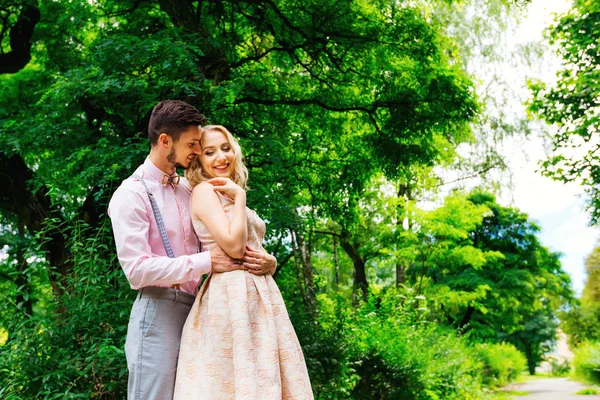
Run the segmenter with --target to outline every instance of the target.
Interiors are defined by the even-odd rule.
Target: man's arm
[[[211,256],[209,252],[205,252],[171,258],[154,254],[150,248],[149,239],[150,220],[143,197],[146,193],[138,193],[123,185],[115,193],[109,205],[109,214],[111,219],[119,261],[132,288],[137,289],[152,285],[161,285],[166,286],[200,279],[202,275],[211,271]]]

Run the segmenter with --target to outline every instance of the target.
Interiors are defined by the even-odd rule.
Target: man
[[[145,162],[115,192],[109,204],[109,213],[112,223],[119,261],[132,288],[139,290],[131,312],[125,348],[129,372],[128,399],[172,399],[181,333],[202,276],[210,271],[225,272],[237,269],[253,269],[259,273],[267,273],[276,267],[276,258],[266,253],[234,261],[218,247],[208,252],[199,253],[199,244],[193,229],[189,206],[192,189],[188,182],[177,175],[176,167],[187,168],[201,150],[199,126],[206,123],[206,119],[192,106],[181,101],[165,100],[154,107],[148,127],[151,150]],[[161,238],[161,218],[165,229]],[[155,211],[153,207],[160,213],[159,220]]]

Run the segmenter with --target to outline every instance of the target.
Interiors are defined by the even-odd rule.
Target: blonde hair
[[[207,126],[200,128],[201,134],[201,139],[205,132],[214,130],[223,133],[234,151],[235,156],[232,165],[233,169],[233,173],[230,179],[245,190],[248,190],[247,184],[248,176],[248,171],[243,162],[243,157],[240,145],[234,137],[224,126],[218,125],[207,125]],[[214,177],[212,177],[207,175],[203,169],[200,162],[200,155],[192,161],[190,167],[183,173],[193,187]]]

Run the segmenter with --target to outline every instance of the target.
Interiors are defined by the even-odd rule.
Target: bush
[[[25,315],[20,304],[12,302],[3,303],[0,312],[8,317],[2,321],[9,335],[6,344],[0,347],[0,399],[59,399],[78,398],[93,399],[122,398],[126,396],[127,370],[123,348],[129,312],[135,291],[131,291],[115,258],[110,230],[105,226],[95,236],[84,238],[75,231],[70,247],[73,257],[72,273],[63,277],[51,296],[37,295],[33,315]],[[41,263],[30,263],[31,274],[35,277],[54,272]],[[50,283],[40,283],[40,287],[47,287]],[[43,307],[37,307],[44,301]]]
[[[576,375],[581,378],[592,383],[600,384],[600,343],[598,342],[593,343],[587,342],[583,342],[579,347],[575,349],[573,361]]]
[[[482,364],[479,360],[475,351],[464,338],[456,336],[455,332],[422,320],[419,316],[419,302],[424,303],[424,299],[411,298],[410,288],[406,294],[393,290],[388,291],[381,299],[370,298],[369,302],[362,305],[355,314],[348,332],[349,359],[358,377],[351,396],[355,399],[409,399],[413,400],[430,399],[479,399],[484,397],[481,379]]]
[[[575,394],[579,395],[594,395],[599,393],[598,390],[597,390],[593,388],[587,388],[580,390]]]
[[[483,383],[487,386],[493,387],[506,385],[517,378],[527,367],[527,361],[525,357],[514,345],[507,343],[501,343],[497,344],[481,344],[476,346],[478,354],[484,366],[483,371]]]
[[[562,360],[551,358],[547,361],[549,361],[551,369],[549,375],[558,377],[565,376],[569,374],[571,370],[571,366],[568,360]]]

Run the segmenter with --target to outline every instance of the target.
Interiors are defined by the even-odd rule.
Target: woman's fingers
[[[267,274],[270,269],[272,269],[271,264],[268,259],[269,255],[263,251],[257,251],[246,245],[246,250],[243,258],[245,267],[248,267],[248,272],[259,275]]]
[[[259,260],[263,260],[264,258],[260,253],[248,252],[248,251],[244,254],[244,258],[254,259]]]
[[[255,257],[251,257],[247,255],[246,255],[241,259],[245,261],[243,262],[255,264],[260,264],[261,259]]]
[[[265,269],[254,269],[251,268],[247,269],[248,272],[256,275],[263,275],[267,273],[268,271],[263,270]]]
[[[262,258],[263,253],[253,249],[248,246],[246,246],[246,248],[245,255],[250,257],[257,258]]]
[[[227,178],[222,178],[218,177],[216,178],[212,178],[206,181],[209,183],[213,185],[214,186],[223,186],[227,184],[230,180]]]

